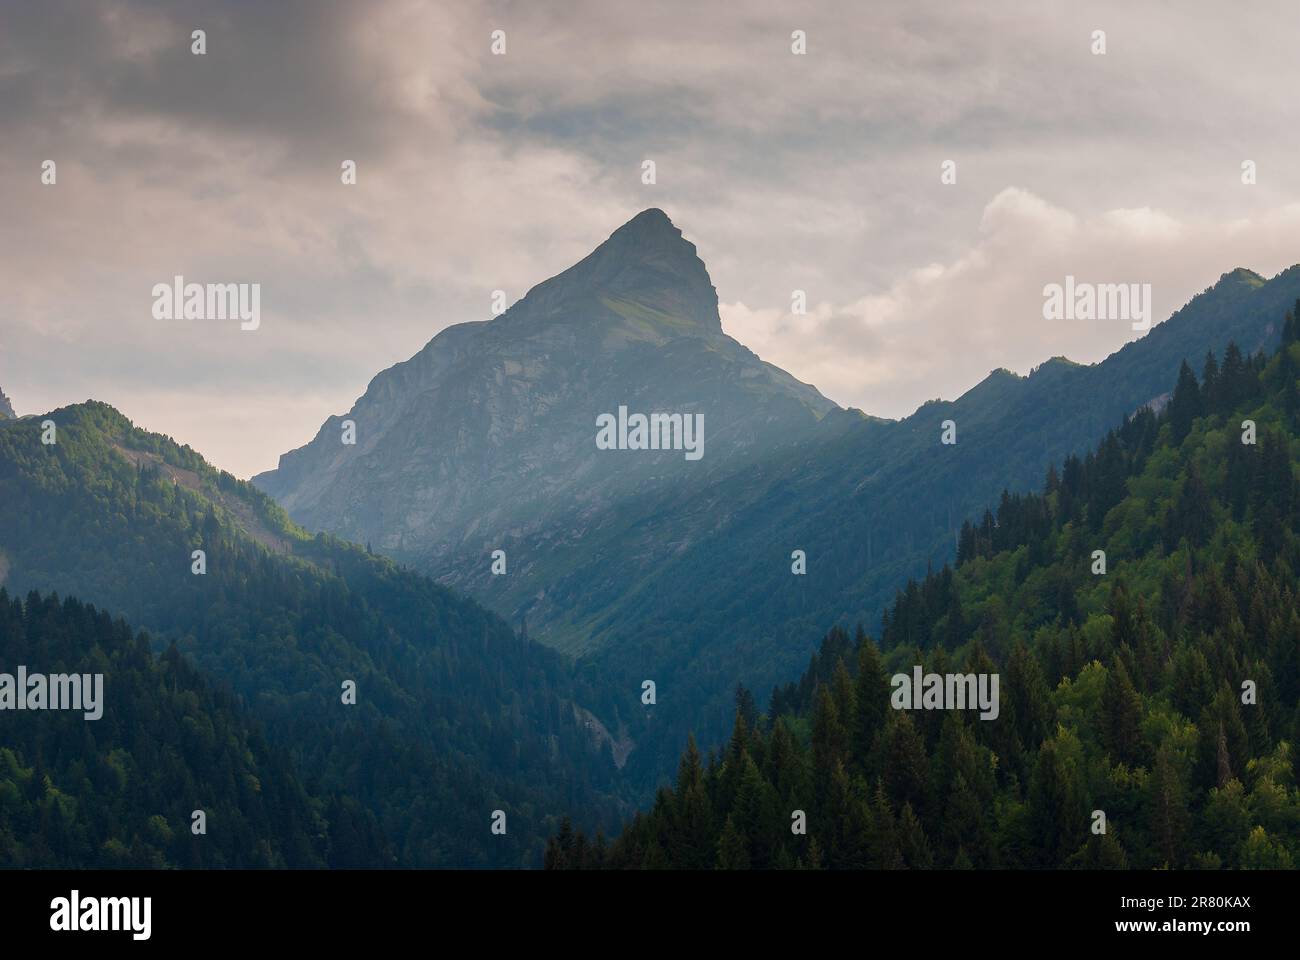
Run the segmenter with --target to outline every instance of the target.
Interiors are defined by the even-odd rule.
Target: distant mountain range
[[[444,329],[417,356],[378,375],[347,415],[331,417],[308,446],[284,455],[278,469],[253,479],[304,525],[367,543],[483,600],[541,641],[577,657],[582,676],[608,693],[617,711],[600,719],[635,742],[627,773],[650,787],[672,768],[685,731],[713,738],[729,729],[736,683],[762,690],[795,675],[831,622],[876,624],[902,582],[951,557],[962,521],[994,501],[1002,490],[1036,489],[1049,465],[1085,449],[1145,403],[1160,404],[1185,357],[1195,362],[1233,340],[1249,351],[1276,343],[1280,316],[1300,293],[1300,267],[1267,280],[1246,269],[1233,270],[1146,336],[1089,367],[1054,357],[1025,377],[1000,369],[954,402],[933,401],[900,422],[842,409],[721,333],[715,291],[693,247],[659,210],[646,210],[625,225],[578,265],[537,287],[499,318]],[[676,452],[597,449],[597,416],[627,409],[704,414],[705,455],[691,463]],[[638,697],[647,678],[657,683],[659,706],[647,710]],[[943,420],[957,422],[958,443],[939,443]],[[506,574],[492,575],[492,551],[506,552]],[[791,572],[796,549],[806,554],[807,574]],[[346,420],[355,425],[356,445],[341,443]]]

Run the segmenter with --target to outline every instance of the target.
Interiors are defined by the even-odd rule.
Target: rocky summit
[[[499,317],[446,327],[412,358],[379,374],[347,413],[328,418],[312,442],[282,456],[278,468],[253,479],[303,525],[360,542],[457,582],[468,567],[487,576],[491,551],[545,532],[550,542],[581,539],[585,523],[620,498],[696,485],[807,436],[835,405],[814,389],[764,361],[721,330],[716,289],[695,249],[660,209],[649,209],[629,220],[581,262],[535,287]],[[598,444],[599,425],[619,416],[620,408],[633,412],[622,444]],[[702,425],[702,457],[682,455],[682,426]]]

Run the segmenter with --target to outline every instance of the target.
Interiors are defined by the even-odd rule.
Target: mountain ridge
[[[470,599],[356,545],[299,529],[267,495],[210,465],[192,449],[137,427],[113,407],[93,401],[48,412],[58,431],[55,444],[43,445],[39,419],[0,422],[0,546],[7,589],[74,595],[148,630],[160,648],[172,642],[195,666],[241,697],[276,748],[287,751],[315,793],[351,796],[383,832],[383,843],[365,844],[365,866],[525,866],[536,862],[547,824],[574,806],[613,810],[615,783],[610,747],[582,722],[578,707],[608,715],[608,702],[574,683],[561,657],[515,634],[505,622]],[[488,819],[495,808],[511,816],[510,839],[492,836]],[[355,682],[355,702],[340,697],[345,680]]]
[[[811,418],[799,393],[780,389],[775,396],[806,413],[778,422],[779,440],[704,458],[702,470],[687,472],[679,457],[590,459],[591,416],[675,376],[676,398],[697,397],[706,378],[753,368],[699,363],[728,339],[692,323],[664,324],[652,309],[641,315],[573,277],[622,276],[605,258],[647,230],[646,250],[667,242],[694,271],[697,258],[653,211],[636,228],[617,232],[588,258],[537,288],[498,319],[442,332],[456,350],[428,347],[398,376],[372,381],[368,399],[412,391],[412,368],[437,362],[439,383],[459,375],[490,379],[469,353],[506,358],[497,335],[534,336],[531,362],[543,366],[567,349],[566,383],[606,374],[600,361],[625,353],[634,360],[620,367],[602,404],[589,392],[567,424],[570,444],[537,443],[507,465],[480,454],[508,434],[501,420],[467,414],[502,396],[417,392],[420,405],[453,412],[461,429],[439,438],[441,424],[398,404],[370,412],[367,397],[354,406],[358,427],[387,419],[402,426],[340,472],[348,456],[330,435],[340,423],[332,417],[313,442],[282,461],[280,472],[254,478],[301,523],[370,543],[484,602],[543,642],[579,658],[580,669],[620,697],[649,677],[693,708],[650,720],[634,701],[599,719],[612,729],[627,723],[638,746],[629,759],[629,775],[649,786],[676,761],[665,738],[724,731],[731,721],[730,692],[738,681],[760,689],[790,676],[812,651],[811,638],[828,623],[877,622],[900,584],[953,554],[961,522],[1002,491],[1033,489],[1050,465],[1091,445],[1144,404],[1159,403],[1184,358],[1193,362],[1233,340],[1251,352],[1277,339],[1281,315],[1300,294],[1300,268],[1290,268],[1268,281],[1244,267],[1231,270],[1146,334],[1092,365],[1051,357],[1025,376],[996,370],[954,400],[930,401],[902,420],[885,420],[831,406]],[[487,557],[499,549],[509,558],[507,575],[493,575]],[[957,444],[940,444],[941,421],[957,422]],[[717,291],[694,284],[692,296],[712,310]],[[791,574],[791,555],[797,549],[807,557],[807,576]],[[645,276],[653,300],[664,277],[653,265]],[[593,351],[577,329],[598,329],[602,346]],[[590,312],[575,319],[557,305],[580,303]],[[407,449],[385,463],[399,434]],[[539,431],[538,422],[524,417],[520,430]],[[423,456],[442,443],[445,456]],[[461,446],[472,433],[486,442]],[[663,409],[653,401],[629,409]],[[407,537],[414,528],[437,536]]]
[[[641,302],[670,316],[681,316],[695,324],[705,333],[722,335],[717,292],[696,249],[660,208],[647,208],[622,225],[588,255],[561,273],[533,286],[511,310],[527,305],[533,312],[547,318],[564,307],[567,295],[576,288],[597,288],[609,294],[632,293]]]
[[[765,716],[747,689],[737,689],[730,737],[703,757],[694,737],[686,740],[674,787],[660,790],[610,846],[592,846],[566,822],[547,847],[549,869],[901,869],[1287,869],[1300,859],[1296,783],[1300,778],[1300,649],[1294,583],[1300,548],[1294,466],[1300,441],[1300,321],[1289,311],[1278,351],[1245,355],[1233,343],[1198,376],[1183,366],[1165,411],[1142,410],[1086,453],[1053,467],[1038,493],[1008,494],[961,530],[957,561],[902,587],[883,622],[879,641],[832,626],[799,680],[774,689]],[[952,677],[954,668],[974,681],[1002,677],[996,722],[969,699],[921,705],[900,682],[922,673]],[[789,810],[804,811],[806,832],[789,830]],[[1258,439],[1241,435],[1242,417],[1258,420]],[[1094,829],[1101,812],[1114,815],[1107,830]],[[1107,570],[1095,567],[1096,548],[1104,548]]]
[[[660,210],[652,208],[633,217],[577,264],[536,286],[497,318],[446,327],[412,357],[378,374],[346,415],[331,415],[310,442],[283,455],[276,469],[255,476],[251,482],[273,496],[299,521],[376,547],[411,562],[452,554],[471,536],[559,523],[580,525],[589,511],[668,476],[690,483],[717,471],[720,460],[748,461],[811,432],[824,415],[839,408],[815,389],[763,360],[722,331],[716,291],[695,248]],[[707,456],[697,465],[655,450],[633,459],[612,457],[595,448],[597,417],[622,406],[636,412],[706,413]],[[356,424],[356,446],[342,445],[338,436],[347,419]]]
[[[837,418],[840,429],[812,436],[754,466],[699,487],[626,501],[609,518],[592,518],[580,543],[561,556],[551,538],[507,543],[509,552],[542,558],[511,581],[450,565],[432,569],[435,574],[504,612],[526,608],[533,636],[582,656],[590,672],[620,685],[651,675],[694,706],[690,724],[683,719],[676,735],[712,736],[728,729],[732,714],[730,692],[739,681],[760,691],[790,675],[813,652],[811,639],[830,622],[876,624],[901,583],[952,556],[961,522],[1007,488],[1013,492],[1034,489],[1052,463],[1086,449],[1135,410],[1162,397],[1184,358],[1198,365],[1208,348],[1220,353],[1230,339],[1253,351],[1276,341],[1284,314],[1300,295],[1300,271],[1292,267],[1268,281],[1232,272],[1145,335],[1095,365],[1048,363],[1029,377],[996,377],[985,391],[969,391],[952,401],[932,401],[901,422]],[[642,735],[629,769],[652,777],[671,769],[676,757]],[[791,576],[790,552],[804,550],[808,575]],[[940,444],[941,420],[957,422],[957,444]],[[658,736],[678,717],[657,723]]]

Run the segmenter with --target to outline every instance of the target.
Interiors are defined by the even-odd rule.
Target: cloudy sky
[[[489,317],[493,289],[514,298],[577,260],[643,207],[660,206],[698,247],[718,289],[727,332],[841,403],[884,416],[903,416],[928,398],[957,396],[997,366],[1025,372],[1054,354],[1094,362],[1135,336],[1124,321],[1043,321],[1043,285],[1065,279],[1152,283],[1157,321],[1237,265],[1270,276],[1300,259],[1299,7],[1295,3],[855,2],[413,2],[0,2],[0,383],[22,415],[93,397],[113,403],[139,424],[177,437],[241,477],[272,467],[281,453],[310,439],[325,416],[346,410],[376,372],[411,355],[446,325]],[[227,321],[156,321],[151,288],[179,273],[192,281],[261,283],[262,328],[251,333]],[[807,315],[790,313],[793,290],[807,291]],[[340,183],[342,161],[357,162],[356,186]],[[642,160],[656,161],[657,184],[641,183]],[[191,53],[193,29],[206,31],[207,54]],[[806,31],[807,54],[791,53],[793,30]],[[506,55],[492,55],[492,31],[505,31]],[[57,183],[41,183],[43,161],[56,161]],[[956,184],[941,183],[943,161],[956,163]],[[1093,31],[1105,30],[1106,54],[1093,54]],[[1256,164],[1257,183],[1241,183],[1246,160]]]

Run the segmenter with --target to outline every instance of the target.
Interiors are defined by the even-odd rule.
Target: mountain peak
[[[16,419],[17,415],[9,399],[5,394],[2,388],[0,391],[0,418]]]
[[[631,257],[643,256],[656,251],[665,255],[679,257],[688,262],[694,261],[703,270],[703,264],[697,255],[695,245],[684,239],[682,232],[661,208],[646,208],[614,231],[607,240],[594,250],[592,256],[605,251]]]
[[[532,288],[519,305],[527,305],[529,313],[573,315],[575,308],[595,300],[618,312],[624,307],[644,308],[689,326],[705,332],[722,334],[717,293],[696,249],[660,208],[647,208],[619,227],[589,255],[562,273]]]
[[[669,242],[681,237],[681,232],[662,209],[654,207],[641,211],[616,230],[610,237],[628,234],[644,240],[659,238]]]
[[[1266,282],[1264,278],[1254,271],[1243,267],[1238,267],[1220,276],[1217,286],[1229,283],[1245,283],[1255,286]]]

